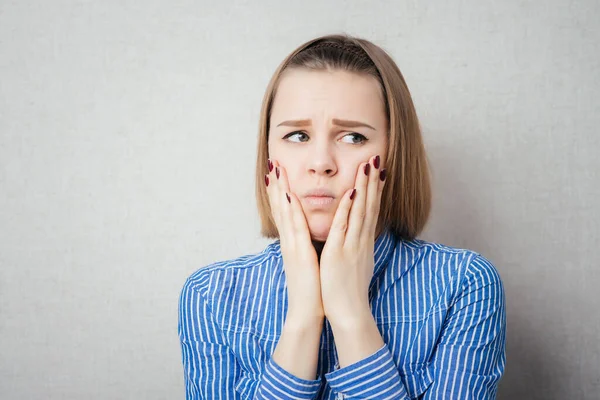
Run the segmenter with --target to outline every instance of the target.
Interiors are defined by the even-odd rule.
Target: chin
[[[314,216],[307,221],[309,230],[313,241],[318,241],[325,242],[328,236],[331,226],[333,216],[327,216],[321,215],[319,216]]]

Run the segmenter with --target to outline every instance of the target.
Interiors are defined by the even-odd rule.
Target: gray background
[[[379,1],[227,2],[161,1],[0,1],[0,399],[183,399],[183,379],[177,329],[177,300],[186,276],[213,261],[260,251],[270,241],[260,238],[252,184],[259,109],[265,87],[277,64],[295,47],[318,34],[346,32],[368,38],[390,52],[402,70],[412,92],[422,123],[434,177],[434,209],[423,238],[480,252],[497,265],[506,286],[508,314],[508,364],[499,392],[499,399],[600,399],[600,256],[598,250],[600,205],[599,162],[600,8],[599,1]]]

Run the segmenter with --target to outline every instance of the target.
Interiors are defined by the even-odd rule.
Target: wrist
[[[339,364],[341,368],[348,366],[373,354],[383,346],[384,342],[378,327],[372,314],[367,315],[363,313],[352,318],[344,318],[331,322],[331,326],[338,354]]]
[[[287,314],[276,348],[272,356],[274,362],[279,365],[282,369],[299,378],[307,380],[315,380],[318,361],[319,348],[321,337],[323,320],[318,318],[299,317],[295,314]]]
[[[326,316],[332,327],[339,330],[350,331],[357,330],[374,323],[374,318],[369,307],[363,307],[359,309],[347,310],[339,310],[335,312],[329,312]]]
[[[322,330],[324,322],[324,316],[317,313],[302,313],[290,311],[287,315],[284,324],[283,329],[287,331],[301,332],[304,333],[317,332],[318,330],[319,336]]]

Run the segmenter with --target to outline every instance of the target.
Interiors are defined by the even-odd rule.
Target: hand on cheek
[[[320,260],[321,293],[325,315],[333,323],[365,317],[365,313],[371,314],[368,293],[374,267],[374,246],[382,192],[385,182],[386,169],[380,169],[380,160],[377,156],[371,158],[368,163],[360,163],[355,180],[355,188],[348,190],[341,199],[335,214]]]
[[[297,196],[290,191],[286,170],[275,161],[273,164],[269,159],[268,169],[269,173],[265,175],[265,183],[273,218],[278,230],[288,293],[288,312],[286,320],[292,319],[301,324],[306,321],[314,322],[317,318],[323,318],[323,311],[320,290],[320,283],[318,258],[312,242],[303,209]]]

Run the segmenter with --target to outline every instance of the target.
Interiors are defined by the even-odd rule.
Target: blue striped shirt
[[[286,282],[279,240],[270,244],[260,253],[214,263],[196,271],[186,280],[180,295],[178,332],[180,337],[187,399],[494,399],[505,367],[505,339],[506,323],[504,289],[498,272],[490,262],[477,253],[416,239],[411,241],[399,239],[389,231],[385,231],[376,239],[374,256],[375,266],[369,292],[372,314],[386,345],[368,357],[344,368],[339,368],[331,326],[325,318],[320,343],[317,372],[314,380],[300,379],[280,367],[271,358],[282,330],[287,310]]]

